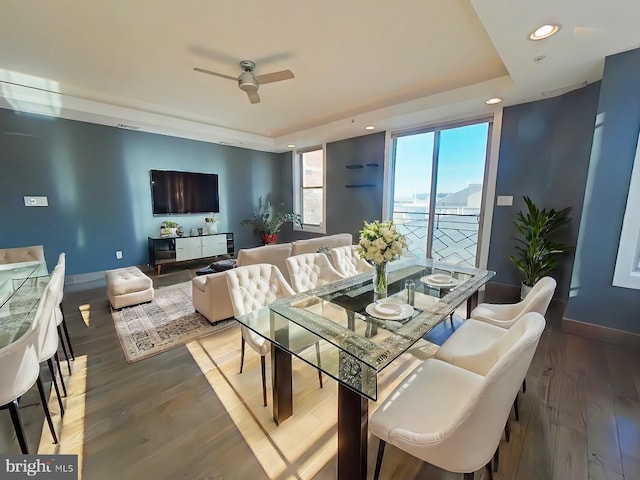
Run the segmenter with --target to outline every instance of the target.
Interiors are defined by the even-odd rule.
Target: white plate
[[[403,313],[403,305],[399,303],[393,302],[384,302],[382,303],[374,303],[373,310],[377,313],[382,314],[388,316],[394,316]]]
[[[366,306],[365,311],[370,315],[376,318],[386,320],[399,320],[404,319],[410,317],[414,313],[414,309],[411,305],[407,304],[398,304],[396,303],[392,305],[397,305],[402,308],[398,313],[392,314],[381,313],[382,307],[378,308],[376,303],[372,303]]]
[[[424,283],[430,286],[442,288],[451,287],[458,285],[459,281],[455,278],[445,274],[433,274],[421,278],[420,280]]]

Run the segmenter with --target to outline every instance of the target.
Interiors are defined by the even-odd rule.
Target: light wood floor
[[[20,403],[30,445],[39,445],[39,453],[78,453],[82,479],[259,479],[264,478],[335,479],[336,421],[336,382],[326,377],[324,389],[319,389],[315,369],[294,360],[294,416],[277,428],[271,419],[271,409],[262,407],[259,356],[248,350],[243,375],[239,375],[239,331],[236,327],[134,364],[126,364],[111,319],[103,287],[65,293],[64,305],[77,357],[71,378],[65,373],[69,394],[63,419],[54,415],[62,443],[53,445],[35,392],[29,392]],[[499,471],[495,479],[585,479],[640,480],[640,353],[559,332],[557,326],[560,314],[557,308],[550,310],[548,324],[527,377],[527,393],[520,396],[520,422],[511,421],[512,435],[510,443],[501,442]],[[462,476],[444,472],[388,445],[381,474],[382,479],[454,479]],[[416,364],[434,353],[436,346],[424,340],[383,372],[380,382],[382,399]],[[0,413],[0,452],[19,453],[7,411]],[[192,271],[175,269],[153,279],[156,287],[190,279]],[[369,471],[372,476],[378,440],[369,439]],[[437,343],[449,333],[444,327],[431,338]],[[49,403],[54,412],[58,412],[54,396]],[[370,412],[377,404],[370,401]]]

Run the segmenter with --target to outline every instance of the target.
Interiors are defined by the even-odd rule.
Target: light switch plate
[[[497,199],[496,205],[499,206],[512,206],[513,204],[513,196],[498,196]]]
[[[24,200],[25,206],[32,207],[47,207],[48,205],[48,198],[45,196],[24,196]]]

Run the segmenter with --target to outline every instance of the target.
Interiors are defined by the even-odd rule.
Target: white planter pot
[[[520,296],[521,300],[525,300],[524,299],[528,294],[533,287],[527,286],[524,282],[522,283],[521,284],[521,292]]]
[[[207,229],[207,233],[211,234],[215,234],[219,231],[218,230],[217,222],[208,222],[206,223]]]

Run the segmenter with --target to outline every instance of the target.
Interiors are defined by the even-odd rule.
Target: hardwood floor
[[[66,412],[61,422],[54,396],[50,402],[62,443],[53,445],[35,392],[29,392],[20,404],[31,446],[39,445],[39,453],[78,453],[82,479],[221,479],[302,478],[335,479],[337,383],[325,376],[324,389],[319,389],[315,370],[294,359],[294,416],[278,427],[270,418],[271,410],[262,406],[259,356],[247,350],[244,373],[238,375],[240,334],[237,326],[134,364],[126,364],[109,312],[104,287],[99,287],[65,292],[64,305],[76,355],[71,378],[63,365],[69,395],[65,400]],[[561,306],[555,305],[548,314],[548,323],[529,371],[526,394],[520,394],[520,421],[511,420],[511,440],[500,444],[500,465],[494,479],[549,479],[640,480],[640,353],[558,331]],[[390,445],[386,448],[381,479],[424,479],[442,480],[462,477],[423,463]],[[416,365],[438,348],[423,340],[380,374],[381,399]],[[6,453],[20,453],[7,411],[0,415],[0,450]],[[153,276],[155,287],[187,280],[193,273],[187,270],[169,270],[165,275]],[[371,479],[378,440],[369,438],[369,474]],[[438,343],[447,336],[448,321],[430,338]],[[370,412],[378,405],[371,401]]]

